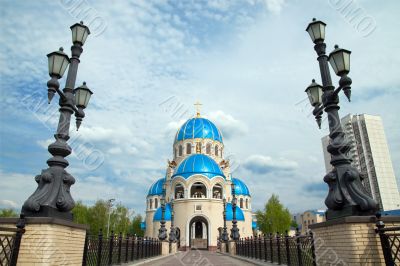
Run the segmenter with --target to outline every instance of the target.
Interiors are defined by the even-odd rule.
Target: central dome
[[[181,176],[186,179],[195,174],[199,174],[209,177],[207,178],[212,178],[216,176],[220,176],[225,177],[221,169],[218,165],[213,159],[206,155],[202,154],[193,154],[181,162],[175,171],[172,177]]]
[[[187,139],[196,139],[194,138],[211,139],[222,143],[222,134],[218,129],[210,120],[200,117],[196,117],[190,119],[183,124],[178,131],[175,138],[175,142],[180,141]]]

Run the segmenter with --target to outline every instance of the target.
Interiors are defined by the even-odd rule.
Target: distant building
[[[358,115],[353,115],[349,114],[341,119],[341,123],[348,139],[350,140],[351,148],[349,155],[353,161],[351,164],[366,176],[362,182],[368,192],[379,204],[380,210],[389,210],[400,209],[400,196],[385,135],[382,121],[380,116],[376,116],[364,114]],[[326,171],[328,172],[332,170],[330,162],[331,158],[326,148],[330,141],[329,136],[322,137],[322,142]]]
[[[300,213],[293,216],[293,218],[296,222],[298,225],[301,234],[303,234],[307,233],[309,225],[326,221],[325,212],[325,210],[308,210],[303,213]]]

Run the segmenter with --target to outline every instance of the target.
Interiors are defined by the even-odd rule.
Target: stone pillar
[[[316,255],[317,265],[383,265],[385,264],[379,235],[375,233],[375,227],[376,218],[373,216],[349,216],[311,225],[308,227],[314,232],[315,251]],[[393,216],[381,217],[387,227],[400,226],[400,217]]]
[[[87,226],[78,224],[68,221],[55,218],[38,217],[26,218],[25,232],[22,237],[18,259],[18,266],[29,265],[82,265],[83,253]],[[5,227],[10,227],[15,228],[18,218],[0,218],[0,226]]]
[[[170,244],[171,246],[171,252],[169,253],[173,254],[177,253],[177,243],[172,243]]]
[[[169,242],[167,241],[162,241],[161,243],[162,247],[161,254],[162,255],[164,256],[169,254]]]
[[[222,253],[226,253],[227,247],[227,246],[226,242],[221,242],[220,245],[221,249],[220,252]]]
[[[229,243],[228,244],[229,248],[228,248],[230,256],[231,255],[236,255],[236,245],[235,241],[231,240],[227,242]]]

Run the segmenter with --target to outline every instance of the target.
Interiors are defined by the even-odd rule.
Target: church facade
[[[229,160],[224,158],[224,145],[221,131],[209,120],[202,117],[197,112],[197,116],[186,121],[176,133],[173,146],[173,158],[169,161],[165,176],[155,181],[149,189],[146,200],[145,235],[157,238],[162,213],[161,208],[161,200],[164,185],[165,189],[166,208],[165,213],[166,227],[169,233],[171,222],[171,202],[173,202],[174,224],[179,233],[179,241],[181,249],[194,248],[216,250],[219,232],[223,226],[223,199],[226,199],[227,230],[229,235],[232,227],[232,219],[233,215],[231,202],[232,198],[231,186],[233,182],[237,199],[236,216],[241,237],[252,236],[252,223],[251,196],[248,188],[244,182],[231,174]]]

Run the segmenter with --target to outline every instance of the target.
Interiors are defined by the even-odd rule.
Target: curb
[[[231,257],[236,259],[239,260],[246,262],[251,263],[255,265],[265,266],[268,265],[278,265],[276,264],[275,264],[267,262],[259,261],[243,257],[229,254],[230,253],[223,253],[218,251],[217,253]]]

